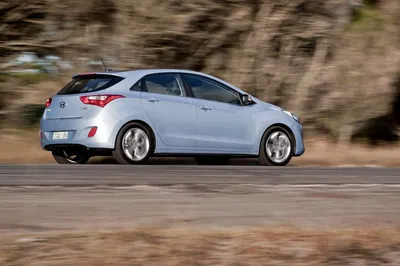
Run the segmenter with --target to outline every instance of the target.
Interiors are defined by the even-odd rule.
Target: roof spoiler
[[[119,72],[109,71],[107,72],[83,72],[72,76],[72,78],[82,77],[87,76],[100,75],[104,75],[120,77],[127,77],[126,73],[124,72]]]

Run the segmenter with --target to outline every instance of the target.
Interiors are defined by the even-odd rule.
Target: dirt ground
[[[306,140],[306,151],[303,156],[293,158],[291,165],[306,166],[351,166],[355,165],[366,166],[373,166],[377,165],[386,166],[400,166],[400,146],[396,145],[373,148],[368,146],[358,145],[337,145],[324,140]],[[39,143],[38,133],[35,131],[23,131],[19,132],[15,130],[10,132],[4,133],[0,136],[0,163],[25,164],[42,164],[55,163],[50,153],[42,150]],[[116,162],[111,158],[98,158],[91,158],[91,163],[108,163],[115,164]],[[257,163],[253,160],[231,160],[230,164],[252,164]],[[184,160],[184,163],[196,164],[190,160]],[[178,164],[181,159],[176,159]]]
[[[58,233],[24,236],[4,237],[0,239],[0,265],[61,266],[79,265],[92,266],[112,265],[197,266],[219,265],[234,266],[254,266],[263,265],[280,266],[284,265],[303,266],[328,266],[349,265],[353,266],[376,265],[396,266],[400,264],[400,231],[396,229],[374,229],[330,231],[309,230],[307,231],[290,228],[210,231],[198,230],[167,229],[154,228],[150,229],[126,230],[109,232]]]

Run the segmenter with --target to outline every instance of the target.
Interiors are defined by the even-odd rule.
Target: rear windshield
[[[85,76],[77,76],[69,83],[58,93],[59,95],[74,94],[84,93],[98,91],[106,89],[120,82],[123,78],[115,76],[105,75],[87,75]]]

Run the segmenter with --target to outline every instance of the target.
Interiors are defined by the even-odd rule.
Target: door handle
[[[154,99],[149,99],[146,101],[153,103],[158,103],[161,101],[157,99],[152,98]]]
[[[212,109],[206,106],[200,106],[200,110],[201,109],[205,111],[211,111]]]

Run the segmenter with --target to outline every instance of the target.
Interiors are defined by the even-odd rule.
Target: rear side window
[[[169,95],[178,96],[183,96],[183,93],[178,76],[179,75],[173,74],[162,73],[160,74],[153,74],[148,76],[144,78],[144,91],[147,92],[152,93]]]
[[[93,92],[103,90],[108,88],[120,82],[124,78],[115,76],[107,75],[87,75],[83,76],[78,76],[69,83],[58,93],[59,95],[76,94],[82,93]]]

